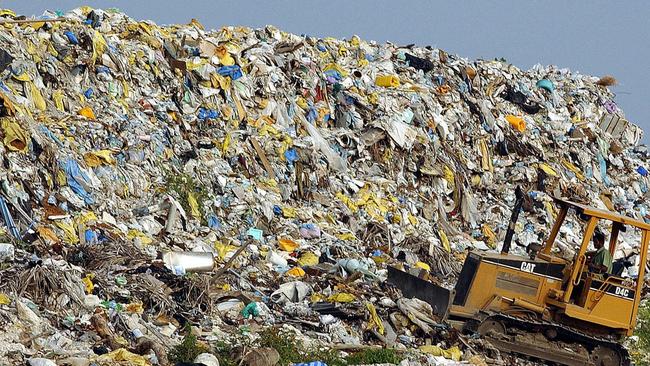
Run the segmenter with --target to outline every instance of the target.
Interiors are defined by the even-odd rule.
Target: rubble
[[[2,162],[0,208],[3,223],[0,250],[0,323],[7,332],[0,336],[0,364],[94,364],[169,365],[167,355],[190,331],[211,350],[218,344],[256,344],[263,329],[289,329],[303,344],[349,353],[376,346],[399,350],[404,364],[485,364],[487,359],[504,364],[527,363],[503,355],[445,326],[425,301],[406,298],[386,281],[389,264],[409,268],[413,274],[447,285],[453,283],[468,249],[495,250],[505,235],[517,185],[527,192],[523,210],[515,229],[515,253],[524,254],[526,245],[543,241],[555,213],[551,197],[563,197],[648,220],[648,149],[640,143],[643,131],[625,118],[607,87],[613,82],[555,67],[538,65],[526,71],[499,60],[468,60],[436,48],[365,41],[356,36],[343,40],[292,35],[270,26],[260,29],[235,27],[207,30],[195,20],[185,25],[160,26],[148,21],[137,21],[120,12],[84,7],[25,21],[9,10],[2,10],[0,108]],[[252,365],[273,365],[282,359],[274,348],[269,352],[234,350],[234,358]],[[561,232],[563,255],[570,257],[577,238],[569,231]],[[626,232],[616,257],[624,256],[638,233]],[[220,364],[207,354],[187,363]]]

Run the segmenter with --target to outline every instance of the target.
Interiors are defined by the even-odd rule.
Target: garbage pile
[[[503,357],[443,326],[423,300],[403,298],[397,289],[385,283],[388,264],[417,268],[439,283],[453,285],[468,249],[496,250],[506,231],[517,185],[529,193],[516,228],[515,252],[544,238],[557,211],[551,197],[563,197],[639,218],[647,218],[648,149],[639,143],[643,130],[626,120],[611,91],[599,79],[551,66],[536,66],[526,72],[502,60],[468,60],[434,48],[365,41],[356,36],[346,40],[293,35],[270,26],[258,30],[235,26],[207,31],[196,19],[185,25],[160,26],[148,21],[137,21],[118,11],[82,7],[66,13],[48,12],[32,21],[7,10],[1,11],[0,50],[1,195],[0,294],[0,363],[40,365],[175,364],[170,352],[190,334],[209,347],[256,342],[266,329],[286,332],[303,344],[348,353],[377,346],[399,350],[403,364],[483,364]],[[249,349],[235,358],[253,366],[284,362],[271,351],[260,356]],[[562,232],[566,254],[571,256],[573,233]],[[216,362],[207,353],[196,364]],[[622,237],[632,244],[634,232]]]

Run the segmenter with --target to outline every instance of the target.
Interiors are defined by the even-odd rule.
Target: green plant
[[[191,207],[188,199],[190,192],[197,201],[200,213],[204,215],[204,204],[208,199],[208,192],[200,183],[200,182],[190,175],[185,173],[177,174],[176,172],[167,170],[165,173],[166,190],[174,195],[188,215],[191,213]],[[205,225],[204,218],[201,218],[202,223]]]
[[[170,351],[168,355],[169,360],[173,363],[184,362],[190,363],[200,354],[208,351],[207,347],[197,342],[197,338],[191,333],[191,329],[188,327],[186,327],[187,333],[182,342],[178,345],[173,347]]]
[[[294,363],[317,361],[321,361],[325,363],[329,366],[346,366],[345,360],[339,356],[339,352],[330,349],[318,348],[312,348],[308,349],[298,342],[293,335],[286,332],[278,331],[278,329],[270,328],[260,333],[259,345],[262,347],[270,347],[275,349],[279,353],[280,357],[279,366],[285,366]]]
[[[287,365],[291,363],[298,363],[302,361],[301,355],[302,347],[296,340],[295,338],[286,333],[273,328],[268,328],[260,333],[260,338],[259,342],[261,347],[268,347],[273,348],[279,353],[280,357],[279,365]]]
[[[215,354],[219,361],[219,366],[234,366],[238,365],[237,360],[233,358],[233,346],[223,341],[220,341],[213,345],[213,354]]]
[[[401,358],[397,354],[395,350],[391,349],[367,349],[360,352],[352,354],[346,358],[348,365],[375,364],[389,363],[394,364],[400,364]]]
[[[321,361],[330,366],[346,366],[347,362],[340,356],[340,352],[335,350],[329,349],[319,348],[315,348],[306,351],[303,356],[303,362],[317,361]]]
[[[640,366],[650,366],[650,302],[644,302],[640,305],[637,317],[638,320],[634,335],[638,337],[638,340],[629,344],[630,355],[633,360],[635,365]]]

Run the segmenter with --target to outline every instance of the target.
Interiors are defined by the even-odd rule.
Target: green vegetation
[[[221,366],[237,366],[239,362],[238,350],[231,344],[236,344],[246,349],[253,347],[268,347],[277,350],[280,357],[279,366],[285,366],[297,363],[317,361],[323,362],[330,366],[341,366],[386,363],[398,364],[402,360],[394,349],[368,349],[357,353],[353,353],[347,357],[343,358],[338,350],[323,348],[308,348],[301,344],[292,333],[275,328],[268,328],[260,333],[260,338],[251,345],[246,337],[229,344],[222,341],[212,345],[212,353],[216,355]]]
[[[169,361],[173,363],[184,362],[190,363],[200,354],[208,351],[207,347],[197,342],[197,338],[191,332],[190,328],[188,326],[187,330],[187,334],[179,345],[173,347],[170,351],[168,355]]]
[[[205,224],[205,220],[203,216],[205,213],[204,204],[208,199],[208,192],[199,182],[191,176],[184,173],[178,174],[172,171],[167,171],[165,174],[166,188],[179,202],[187,214],[187,215],[191,215],[192,210],[188,199],[190,192],[194,197],[198,204],[199,211],[202,217],[201,218],[202,224]]]
[[[348,365],[376,364],[388,363],[397,364],[402,360],[397,354],[395,350],[391,349],[369,349],[350,355],[347,359]]]
[[[215,344],[213,348],[212,353],[218,358],[220,366],[237,366],[238,364],[237,360],[233,357],[233,346],[229,344],[222,341],[220,341]]]
[[[280,355],[280,365],[282,366],[294,363],[317,361],[321,361],[325,363],[329,366],[339,366],[382,363],[389,363],[398,364],[401,360],[395,351],[391,349],[368,349],[351,355],[345,358],[341,357],[339,352],[331,349],[315,348],[309,349],[298,343],[293,335],[272,329],[267,329],[260,334],[260,346],[265,347],[271,347],[277,350]]]
[[[335,352],[330,350],[306,349],[292,335],[285,332],[279,331],[276,329],[270,328],[263,331],[260,335],[260,339],[259,343],[261,347],[270,347],[276,349],[280,356],[280,365],[287,365],[293,363],[316,361],[322,361],[328,364],[328,366],[341,366],[346,365],[345,361]]]
[[[630,355],[635,365],[640,366],[650,366],[650,303],[644,302],[639,306],[638,317],[638,321],[634,335],[638,337],[638,341],[632,342],[629,346]]]

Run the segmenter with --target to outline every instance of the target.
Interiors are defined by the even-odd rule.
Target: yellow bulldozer
[[[389,267],[388,282],[400,288],[404,296],[419,298],[429,303],[440,319],[466,332],[478,333],[495,347],[504,352],[523,355],[556,364],[571,365],[617,366],[630,364],[629,354],[621,344],[625,337],[632,335],[637,321],[637,313],[642,296],[650,228],[650,224],[612,212],[561,199],[554,199],[560,208],[548,238],[541,244],[528,246],[526,256],[509,254],[516,221],[522,206],[524,194],[518,189],[517,198],[505,239],[500,253],[469,251],[454,289],[450,290],[395,267]],[[623,275],[622,259],[615,261],[611,274],[591,264],[588,248],[595,230],[601,226],[611,227],[608,251],[615,254],[620,233],[632,229],[639,239],[635,249],[639,260],[637,275]],[[570,259],[559,255],[558,236],[569,214],[575,215],[582,224],[579,231],[574,227],[571,232],[580,238]]]

